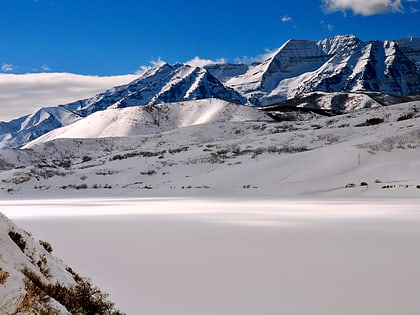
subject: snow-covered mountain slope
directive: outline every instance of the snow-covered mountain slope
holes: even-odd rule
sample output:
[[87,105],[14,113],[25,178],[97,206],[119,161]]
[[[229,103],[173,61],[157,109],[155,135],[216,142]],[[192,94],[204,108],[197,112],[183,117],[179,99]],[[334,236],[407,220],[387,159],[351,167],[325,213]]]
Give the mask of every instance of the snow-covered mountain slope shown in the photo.
[[226,84],[242,93],[253,104],[258,106],[267,105],[315,91],[332,92],[380,92],[399,95],[420,94],[420,73],[415,65],[416,52],[410,53],[407,57],[404,52],[415,50],[415,41],[403,42],[404,50],[399,48],[397,41],[378,41],[362,42],[353,35],[347,36],[338,36],[316,42],[305,40],[290,40],[270,55],[261,63],[250,66],[247,72],[227,80]]
[[11,121],[7,123],[3,122],[0,122],[0,147],[18,147],[52,130],[74,122],[81,118],[81,116],[62,107],[51,107],[47,108],[42,108],[34,113]]
[[62,315],[95,313],[94,310],[105,310],[104,306],[110,307],[108,314],[119,315],[118,311],[113,311],[113,304],[107,300],[107,295],[92,287],[90,281],[81,277],[52,254],[53,248],[47,241],[37,241],[32,238],[31,234],[21,229],[0,213],[0,242],[1,246],[0,259],[0,314],[58,314]]
[[119,137],[139,135],[163,132],[188,126],[207,123],[246,121],[252,121],[271,120],[266,114],[253,107],[239,105],[216,99],[201,100],[184,102],[142,106],[123,108],[109,108],[106,110],[97,112],[68,126],[56,129],[36,139],[24,147],[30,147],[36,144],[60,138],[88,138]]
[[91,98],[60,106],[41,109],[30,115],[8,122],[0,122],[0,147],[18,147],[50,131],[67,125],[77,120],[81,117],[85,117],[98,111],[104,110],[109,107],[118,108],[176,102],[201,99],[215,98],[238,103],[245,103],[246,99],[230,88],[226,87],[206,70],[202,68],[194,68],[190,66],[180,64],[172,65],[164,64],[151,69],[143,74],[139,78],[127,85],[116,87],[106,91]]
[[203,67],[208,70],[213,76],[217,78],[220,82],[224,83],[228,80],[234,77],[245,74],[249,69],[249,66],[245,64],[239,63],[241,64],[225,63],[219,63],[215,64],[210,64]]
[[239,194],[288,196],[319,195],[337,196],[348,195],[375,196],[420,196],[420,166],[418,156],[420,152],[420,101],[393,106],[365,109],[331,117],[320,116],[313,112],[293,112],[283,121],[256,121],[216,122],[193,125],[155,134],[117,138],[61,139],[32,145],[30,149],[0,151],[0,192],[5,197],[13,198],[30,194],[51,194],[69,196],[74,194],[99,195],[172,196],[225,194],[229,196]]

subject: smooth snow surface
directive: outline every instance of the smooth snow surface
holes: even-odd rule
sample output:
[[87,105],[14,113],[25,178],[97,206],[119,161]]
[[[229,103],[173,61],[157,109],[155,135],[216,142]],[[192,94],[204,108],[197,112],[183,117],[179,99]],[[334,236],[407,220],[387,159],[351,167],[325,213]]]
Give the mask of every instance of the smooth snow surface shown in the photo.
[[158,198],[134,199],[101,199],[23,200],[0,201],[0,208],[20,225],[32,231],[36,237],[53,240],[54,252],[81,273],[89,275],[103,289],[111,293],[112,300],[127,314],[180,315],[282,314],[295,315],[352,315],[393,314],[415,315],[419,314],[420,270],[420,210],[417,199],[275,199],[250,198],[232,199]]

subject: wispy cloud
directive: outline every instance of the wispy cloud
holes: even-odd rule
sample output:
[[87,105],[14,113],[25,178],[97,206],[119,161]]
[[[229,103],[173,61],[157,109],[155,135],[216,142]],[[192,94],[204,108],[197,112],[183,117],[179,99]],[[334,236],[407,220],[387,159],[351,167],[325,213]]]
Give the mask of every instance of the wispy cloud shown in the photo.
[[290,22],[293,20],[292,17],[291,17],[287,15],[286,15],[282,17],[281,18],[281,22],[285,23]]
[[244,56],[240,58],[236,58],[235,61],[236,63],[251,64],[257,62],[261,62],[266,60],[272,56],[275,51],[276,50],[271,50],[267,48],[266,47],[264,55],[263,53],[255,57]]
[[41,70],[44,72],[48,72],[52,70],[51,69],[48,65],[45,64],[41,66]]
[[157,58],[159,59],[150,61],[150,65],[146,66],[144,65],[139,67],[137,71],[135,73],[138,75],[140,75],[144,73],[154,67],[160,66],[166,63],[160,58],[162,57],[159,57]]
[[404,12],[404,8],[401,0],[322,0],[323,8],[327,13],[335,12],[340,11],[345,12],[349,10],[356,14],[367,16],[385,13]]
[[32,112],[41,107],[52,106],[60,104],[65,104],[77,100],[91,97],[100,92],[112,87],[128,83],[138,77],[137,75],[130,75],[103,77],[91,76],[86,76],[64,73],[35,73],[31,74],[0,74],[0,115],[0,121],[7,121]]
[[416,13],[420,11],[419,9],[414,7],[410,7],[410,12],[412,13]]
[[227,61],[226,59],[222,58],[216,60],[204,59],[201,58],[197,56],[192,59],[186,62],[186,64],[191,66],[194,67],[203,67],[210,64],[217,64],[226,63]]
[[335,25],[326,23],[326,22],[322,20],[320,23],[321,25],[329,31],[331,32],[332,31],[335,29]]
[[11,64],[3,63],[1,67],[2,72],[10,72],[14,71],[14,66]]

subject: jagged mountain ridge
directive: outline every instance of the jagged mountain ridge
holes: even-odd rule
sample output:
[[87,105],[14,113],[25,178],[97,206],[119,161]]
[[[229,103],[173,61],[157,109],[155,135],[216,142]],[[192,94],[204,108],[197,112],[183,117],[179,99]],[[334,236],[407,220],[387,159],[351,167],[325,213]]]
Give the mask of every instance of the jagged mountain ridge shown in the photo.
[[218,99],[240,103],[245,103],[247,100],[232,89],[226,87],[205,69],[181,64],[170,65],[165,63],[147,71],[138,78],[129,84],[106,92],[98,95],[91,99],[81,101],[65,105],[63,107],[84,117],[99,110],[103,110],[111,106],[115,108],[120,108],[143,105],[152,105],[164,103],[172,103],[197,99],[220,98]]
[[[363,42],[353,35],[331,37],[320,41],[298,40],[290,40],[262,61],[250,65],[225,63],[208,65],[202,68],[181,64],[170,65],[165,63],[148,70],[137,79],[129,84],[111,89],[88,99],[55,107],[43,108],[32,114],[7,122],[0,122],[0,147],[19,147],[54,129],[66,126],[96,112],[111,108],[120,108],[212,98],[216,98],[231,102],[256,106],[268,106],[297,97],[301,97],[313,92],[337,92],[360,93],[374,92],[398,95],[420,94],[419,43],[415,38],[396,41],[377,41]],[[349,109],[360,108],[360,105],[350,104]],[[340,108],[348,108],[345,102]]]
[[[226,85],[238,90],[242,95],[246,96],[251,104],[258,106],[265,106],[316,91],[321,92],[379,92],[397,95],[420,94],[420,73],[416,66],[418,59],[418,51],[414,41],[402,41],[404,49],[400,49],[397,41],[375,41],[363,42],[354,36],[347,36],[338,36],[316,42],[305,40],[290,40],[277,50],[271,54],[261,63],[251,65],[246,73],[233,77],[226,81]],[[408,56],[403,53],[408,51]]]

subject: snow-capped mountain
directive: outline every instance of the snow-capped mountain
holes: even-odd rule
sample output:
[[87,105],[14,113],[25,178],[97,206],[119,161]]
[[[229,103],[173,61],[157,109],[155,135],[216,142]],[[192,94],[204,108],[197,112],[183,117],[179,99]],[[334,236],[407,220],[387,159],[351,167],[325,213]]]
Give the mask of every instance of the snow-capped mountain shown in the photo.
[[18,147],[52,130],[65,126],[91,114],[109,108],[121,108],[135,106],[151,105],[184,101],[215,98],[242,104],[246,103],[246,99],[233,89],[226,87],[205,69],[181,64],[172,65],[164,64],[147,71],[134,81],[129,84],[113,88],[88,99],[56,107],[42,108],[34,113],[8,122],[0,122],[0,147]]
[[123,315],[120,311],[114,310],[113,303],[107,300],[107,295],[91,284],[90,280],[84,278],[77,274],[52,254],[53,248],[50,243],[44,240],[40,241],[35,240],[30,234],[17,226],[10,220],[0,213],[0,241],[1,245],[0,264],[0,314],[58,314],[62,315],[79,314],[105,314],[105,312],[96,312],[100,310],[107,310],[106,314]]
[[[226,81],[226,85],[232,87],[248,98],[249,103],[259,106],[270,105],[288,99],[308,93],[317,91],[326,92],[379,92],[398,95],[420,94],[420,73],[415,64],[418,51],[415,47],[415,41],[402,41],[404,49],[400,48],[397,41],[377,41],[363,42],[354,36],[339,36],[315,42],[306,40],[290,40],[260,63],[251,65],[246,73],[233,77]],[[404,52],[411,52],[406,56]]]
[[[7,122],[0,122],[0,147],[20,147],[52,130],[69,125],[96,112],[112,108],[120,108],[181,102],[214,98],[230,102],[258,106],[268,106],[298,97],[301,99],[315,92],[338,93],[342,92],[364,94],[373,92],[401,96],[420,94],[419,40],[413,38],[394,41],[375,41],[363,42],[353,35],[331,37],[320,41],[298,40],[290,40],[269,55],[262,61],[249,65],[225,63],[212,64],[204,67],[194,67],[182,64],[162,64],[148,70],[131,83],[108,90],[91,98],[55,107],[43,108],[32,114]],[[333,104],[343,110],[351,110],[364,107],[366,97],[359,97],[359,104],[352,103]],[[344,98],[332,96],[334,102]],[[312,103],[312,107],[326,107]]]
[[151,105],[201,99],[216,98],[223,100],[245,104],[246,99],[230,88],[226,87],[205,69],[181,64],[170,65],[166,63],[148,70],[137,79],[126,86],[119,87],[98,95],[94,98],[65,105],[63,107],[85,117],[99,110],[103,110],[111,106],[115,108],[120,108],[145,105]]

